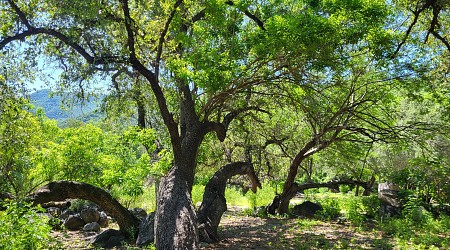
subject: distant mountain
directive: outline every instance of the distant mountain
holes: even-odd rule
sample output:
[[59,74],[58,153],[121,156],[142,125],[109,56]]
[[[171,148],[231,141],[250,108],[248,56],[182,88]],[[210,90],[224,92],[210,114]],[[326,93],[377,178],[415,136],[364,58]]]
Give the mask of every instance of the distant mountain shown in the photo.
[[43,108],[48,118],[57,120],[62,123],[68,119],[74,119],[81,120],[86,122],[92,119],[95,119],[101,116],[101,114],[97,112],[100,105],[100,101],[94,100],[87,101],[83,104],[78,103],[74,104],[67,108],[63,106],[63,97],[55,95],[50,96],[51,92],[49,89],[43,89],[35,92],[30,95],[30,99],[32,104],[34,105],[36,109],[40,107]]

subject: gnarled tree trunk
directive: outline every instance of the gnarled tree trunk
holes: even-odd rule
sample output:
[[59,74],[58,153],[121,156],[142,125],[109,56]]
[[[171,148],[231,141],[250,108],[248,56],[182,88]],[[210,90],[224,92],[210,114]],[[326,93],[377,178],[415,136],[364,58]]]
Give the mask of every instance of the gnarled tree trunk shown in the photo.
[[175,166],[166,177],[161,180],[158,193],[157,207],[155,215],[155,245],[157,249],[162,249],[166,250],[175,249],[198,249],[199,238],[196,223],[196,217],[195,210],[193,206],[190,194],[191,189],[190,180],[186,180],[180,169]]
[[63,201],[67,199],[82,199],[91,201],[99,205],[108,214],[116,219],[122,233],[128,237],[137,235],[139,225],[139,221],[129,210],[124,207],[106,191],[98,187],[85,183],[69,181],[55,181],[57,182],[52,182],[42,187],[29,196],[34,205],[41,204],[53,201]]
[[206,242],[214,242],[218,241],[217,229],[223,214],[227,209],[225,195],[225,191],[227,180],[236,175],[247,175],[250,179],[252,183],[252,191],[256,192],[258,187],[261,188],[261,184],[255,172],[252,164],[247,162],[236,162],[224,166],[216,172],[206,185],[202,203],[197,213],[198,219],[198,227],[200,240]]

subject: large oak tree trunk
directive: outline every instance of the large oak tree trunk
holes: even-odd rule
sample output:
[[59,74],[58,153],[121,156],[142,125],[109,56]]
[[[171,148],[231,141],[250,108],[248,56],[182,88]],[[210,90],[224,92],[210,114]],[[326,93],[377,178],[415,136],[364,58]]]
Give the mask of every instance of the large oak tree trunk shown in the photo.
[[162,249],[166,250],[175,249],[198,249],[199,238],[196,223],[196,216],[195,211],[190,194],[191,187],[189,183],[191,181],[186,179],[180,169],[175,166],[166,177],[161,180],[158,193],[157,207],[155,217],[155,245],[157,249]]
[[214,174],[214,176],[210,179],[206,185],[202,203],[198,211],[198,225],[200,240],[206,242],[214,242],[218,241],[217,229],[223,214],[227,209],[225,195],[225,191],[227,180],[236,175],[247,175],[250,179],[252,183],[252,191],[256,192],[258,187],[261,188],[261,184],[255,172],[252,164],[247,162],[236,162],[224,166]]
[[82,199],[91,201],[99,205],[108,214],[116,219],[122,233],[129,237],[136,235],[139,225],[139,221],[129,210],[124,207],[106,191],[98,187],[85,183],[66,181],[55,181],[57,182],[52,182],[42,187],[29,196],[34,205],[41,204],[53,201],[63,201],[67,199]]

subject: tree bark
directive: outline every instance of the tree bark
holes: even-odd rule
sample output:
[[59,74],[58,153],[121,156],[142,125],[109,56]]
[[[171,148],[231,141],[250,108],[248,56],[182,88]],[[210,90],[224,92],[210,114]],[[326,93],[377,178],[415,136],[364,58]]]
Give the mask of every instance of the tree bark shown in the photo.
[[101,188],[85,183],[66,181],[55,181],[57,182],[52,182],[42,187],[29,196],[34,205],[41,204],[53,201],[63,201],[67,199],[82,199],[91,201],[99,205],[108,214],[116,219],[122,233],[130,238],[137,236],[137,232],[139,225],[139,220],[107,192]]
[[289,190],[280,195],[276,195],[273,200],[271,204],[270,203],[266,209],[269,213],[274,214],[278,213],[279,214],[284,214],[288,213],[290,200],[298,193],[308,189],[325,187],[330,188],[334,188],[340,185],[350,185],[352,184],[362,186],[366,190],[370,190],[373,184],[373,178],[367,182],[352,180],[341,180],[335,181],[335,180],[327,182],[319,183],[311,182],[307,182],[300,184],[294,182],[289,189]]
[[197,221],[200,239],[201,241],[210,243],[218,241],[217,229],[223,214],[227,209],[225,194],[227,180],[236,175],[247,175],[250,179],[252,183],[252,191],[256,192],[258,187],[261,188],[261,184],[255,172],[252,164],[248,162],[236,162],[224,166],[214,174],[214,176],[210,179],[206,185],[202,203],[197,213],[198,219]]
[[158,193],[157,207],[155,215],[155,245],[156,249],[162,249],[166,250],[177,249],[199,249],[198,243],[199,241],[197,226],[195,222],[196,218],[195,210],[191,199],[190,192],[191,188],[188,182],[184,177],[185,176],[176,165],[166,177],[162,178]]

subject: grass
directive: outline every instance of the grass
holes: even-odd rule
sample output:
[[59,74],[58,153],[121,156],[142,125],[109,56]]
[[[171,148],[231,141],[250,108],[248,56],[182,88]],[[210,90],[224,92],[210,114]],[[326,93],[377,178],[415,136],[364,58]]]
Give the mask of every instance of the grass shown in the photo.
[[[298,242],[299,249],[348,249],[359,245],[350,239],[341,238],[331,242],[318,235],[313,236],[303,235],[323,223],[330,225],[328,222],[336,223],[336,218],[343,219],[353,232],[366,236],[371,235],[371,249],[450,249],[450,216],[442,216],[438,218],[433,218],[430,213],[418,206],[411,205],[404,211],[402,216],[398,218],[381,219],[378,212],[380,204],[376,195],[365,197],[355,197],[350,190],[345,193],[330,193],[324,189],[307,191],[305,197],[294,202],[299,203],[308,200],[319,203],[325,208],[316,218],[311,220],[299,219],[290,231],[296,238],[294,242]],[[255,208],[268,205],[272,200],[275,194],[275,187],[269,183],[264,183],[262,188],[256,193],[248,192],[244,195],[239,188],[230,187],[226,189],[225,194],[228,206],[235,206],[247,211],[244,215],[254,215]],[[122,197],[130,207],[142,207],[148,212],[154,211],[156,206],[155,201],[155,187],[151,186],[143,190],[143,194],[137,197]],[[193,203],[197,204],[203,200],[204,185],[194,185],[192,192]],[[278,243],[272,242],[274,249]]]

